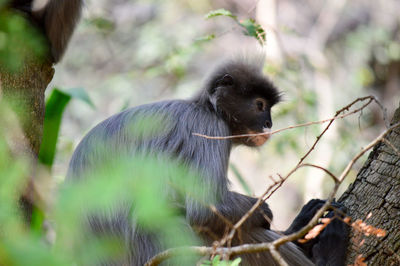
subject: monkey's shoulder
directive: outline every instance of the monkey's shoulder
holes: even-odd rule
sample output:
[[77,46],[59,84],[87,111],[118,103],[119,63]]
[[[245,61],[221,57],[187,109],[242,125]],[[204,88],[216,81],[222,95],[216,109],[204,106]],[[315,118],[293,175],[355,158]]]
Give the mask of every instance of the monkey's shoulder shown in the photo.
[[158,145],[162,145],[168,142],[182,142],[193,141],[197,143],[206,139],[194,136],[193,133],[197,133],[209,135],[229,135],[228,125],[213,112],[194,102],[186,100],[169,100],[142,105],[131,108],[116,114],[106,119],[93,128],[84,138],[81,142],[90,143],[103,143],[102,145],[107,143],[116,146],[126,145],[127,141],[132,146],[139,146],[144,143],[148,146],[157,142]]
[[137,132],[145,128],[143,132],[152,135],[157,128],[161,131],[166,133],[171,132],[183,134],[175,137],[183,137],[186,133],[217,134],[229,134],[229,130],[226,124],[215,112],[208,109],[204,106],[189,100],[167,100],[133,107],[124,111],[114,115],[102,122],[99,126],[106,133],[107,137],[121,131],[129,130],[132,132]]
[[226,123],[212,112],[194,102],[182,100],[172,100],[147,104],[131,108],[112,116],[101,122],[91,130],[82,140],[75,151],[71,161],[70,172],[77,176],[83,170],[78,166],[82,165],[94,167],[96,165],[101,165],[111,157],[113,158],[143,154],[162,154],[178,158],[186,162],[203,160],[216,161],[216,156],[229,150],[230,142],[226,140],[211,140],[197,136],[194,133],[218,136],[230,134]]

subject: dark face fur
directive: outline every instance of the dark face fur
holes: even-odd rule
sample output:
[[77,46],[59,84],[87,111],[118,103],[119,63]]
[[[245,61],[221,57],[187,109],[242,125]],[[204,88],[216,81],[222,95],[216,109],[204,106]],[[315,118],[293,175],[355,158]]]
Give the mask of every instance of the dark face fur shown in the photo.
[[[266,77],[262,75],[261,70],[255,66],[243,63],[233,63],[225,65],[223,68],[217,70],[209,82],[208,89],[209,98],[214,108],[227,122],[231,130],[233,135],[257,133],[268,132],[272,126],[271,111],[272,106],[279,102],[280,98],[280,94],[271,82]],[[262,136],[237,138],[233,142],[244,144],[248,146],[259,146],[265,143],[269,137],[267,134]]]

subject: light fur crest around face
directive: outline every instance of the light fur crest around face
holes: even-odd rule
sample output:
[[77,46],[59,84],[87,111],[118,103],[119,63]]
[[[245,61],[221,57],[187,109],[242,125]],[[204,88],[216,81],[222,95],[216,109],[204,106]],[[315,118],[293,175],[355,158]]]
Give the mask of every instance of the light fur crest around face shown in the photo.
[[258,74],[262,75],[262,71],[264,66],[265,60],[265,53],[261,52],[249,53],[251,52],[244,52],[237,55],[228,58],[224,60],[215,67],[213,69],[209,74],[206,81],[206,87],[209,88],[215,86],[215,81],[220,78],[225,74],[236,71],[244,70],[246,72],[254,74]]
[[280,101],[281,97],[281,94],[273,84],[262,72],[264,64],[264,54],[258,54],[256,53],[251,55],[249,54],[245,55],[241,54],[237,56],[224,61],[216,67],[214,69],[209,75],[205,83],[205,90],[211,102],[217,110],[215,98],[220,98],[233,93],[239,97],[243,96],[244,97],[253,95],[257,95],[263,97],[268,100],[270,106],[272,106]]
[[[264,57],[261,55],[253,54],[253,56],[240,54],[239,56],[226,60],[221,64],[219,64],[209,76],[204,89],[200,96],[199,101],[204,104],[208,104],[216,114],[226,122],[233,135],[263,133],[265,128],[272,128],[271,108],[280,101],[281,94],[271,81],[262,73]],[[266,134],[261,137],[245,138],[234,139],[234,142],[240,143],[249,146],[259,146],[265,143],[268,138]]]

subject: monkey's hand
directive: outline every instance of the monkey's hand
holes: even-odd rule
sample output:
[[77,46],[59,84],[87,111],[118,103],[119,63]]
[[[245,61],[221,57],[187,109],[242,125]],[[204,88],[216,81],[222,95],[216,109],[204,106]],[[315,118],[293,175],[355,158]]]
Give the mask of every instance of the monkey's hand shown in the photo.
[[[300,244],[296,241],[295,243],[303,249],[306,255],[314,261],[318,265],[343,265],[344,263],[348,240],[348,234],[349,230],[347,225],[341,219],[333,219],[323,231],[315,238],[303,244]],[[288,229],[283,233],[287,235],[298,231],[308,223],[319,209],[325,204],[326,200],[312,199],[305,205],[303,207]],[[331,204],[332,211],[330,211],[324,216],[325,218],[342,217],[346,210],[344,206],[337,202],[333,201]]]
[[346,254],[349,237],[349,226],[340,219],[345,214],[346,208],[341,204],[333,201],[332,205],[336,210],[331,211],[323,217],[329,218],[333,218],[326,228],[321,232],[316,243],[312,247],[312,258],[316,265],[321,266],[338,266],[345,265]]
[[324,205],[326,201],[325,200],[315,199],[311,199],[307,204],[303,206],[300,212],[293,221],[292,223],[286,231],[284,231],[284,234],[287,235],[298,231],[306,225],[308,224],[308,223],[319,209]]

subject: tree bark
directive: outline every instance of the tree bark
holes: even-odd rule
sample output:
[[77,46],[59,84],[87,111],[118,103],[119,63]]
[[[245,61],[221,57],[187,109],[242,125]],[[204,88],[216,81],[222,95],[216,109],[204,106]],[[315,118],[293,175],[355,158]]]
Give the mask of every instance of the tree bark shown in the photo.
[[54,74],[54,70],[50,62],[39,63],[35,62],[29,62],[24,65],[20,72],[16,73],[11,73],[5,70],[0,70],[0,76],[1,88],[3,96],[6,101],[10,101],[14,110],[17,114],[26,137],[28,141],[29,147],[26,147],[26,152],[31,152],[37,156],[40,148],[43,126],[45,108],[44,93]]
[[27,60],[22,68],[18,73],[11,73],[4,68],[0,68],[0,99],[3,98],[7,103],[11,104],[11,107],[17,115],[21,127],[23,131],[24,135],[13,138],[11,145],[11,152],[17,156],[21,155],[31,159],[32,166],[26,189],[21,200],[24,216],[29,222],[31,216],[34,193],[34,188],[32,179],[35,174],[35,165],[39,151],[42,137],[45,108],[45,97],[44,93],[49,83],[52,79],[54,73],[54,69],[51,62],[47,60],[45,61],[31,58]]
[[[367,265],[400,265],[400,128],[397,128],[388,135],[386,139],[390,144],[386,142],[382,142],[375,146],[368,159],[360,171],[355,181],[342,196],[339,201],[343,203],[348,209],[348,215],[354,220],[361,219],[366,223],[378,228],[386,230],[386,234],[384,237],[370,236],[363,235],[364,243],[357,239],[357,233],[353,229],[351,235],[351,241],[348,248],[347,265],[354,264],[357,256],[361,255]],[[396,111],[391,123],[392,124],[400,122],[400,106]],[[367,219],[368,213],[372,213],[371,217]]]

